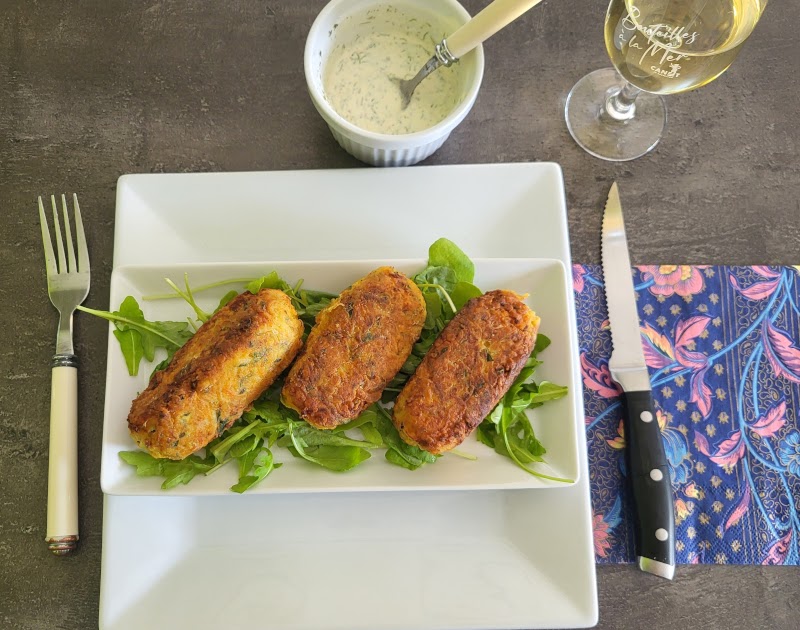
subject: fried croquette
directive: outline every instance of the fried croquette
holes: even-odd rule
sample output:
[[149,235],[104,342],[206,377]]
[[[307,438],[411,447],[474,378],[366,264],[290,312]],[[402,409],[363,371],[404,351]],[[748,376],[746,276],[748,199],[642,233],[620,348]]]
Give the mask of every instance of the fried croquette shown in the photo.
[[433,454],[439,454],[456,447],[476,428],[507,391],[524,366],[534,347],[540,320],[518,295],[510,291],[496,290],[471,300],[447,324],[397,398],[393,411],[393,421],[402,439]]
[[264,289],[257,293],[243,292],[212,316],[176,353],[166,368],[153,375],[147,388],[133,401],[128,418],[129,429],[135,442],[155,457],[179,460],[205,446],[231,425],[292,361],[302,345],[303,326],[288,296],[280,290]]
[[356,417],[369,405],[380,399],[382,391],[406,361],[422,329],[426,315],[425,301],[420,290],[409,278],[390,267],[381,267],[354,283],[318,315],[304,347],[288,374],[282,392],[282,401],[313,426],[322,429],[332,429]]

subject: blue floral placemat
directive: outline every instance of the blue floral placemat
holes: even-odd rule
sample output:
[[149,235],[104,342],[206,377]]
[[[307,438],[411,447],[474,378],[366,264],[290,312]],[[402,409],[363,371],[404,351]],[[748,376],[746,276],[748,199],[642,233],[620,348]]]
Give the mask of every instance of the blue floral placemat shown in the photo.
[[[676,520],[676,558],[678,563],[800,564],[800,433],[797,428],[800,397],[800,267],[643,266],[633,269],[644,350],[650,374],[656,411],[672,473]],[[599,563],[633,562],[634,558],[629,496],[625,488],[624,436],[618,388],[610,376],[608,365],[611,346],[601,267],[594,265],[574,265],[573,272],[586,416],[596,557]]]

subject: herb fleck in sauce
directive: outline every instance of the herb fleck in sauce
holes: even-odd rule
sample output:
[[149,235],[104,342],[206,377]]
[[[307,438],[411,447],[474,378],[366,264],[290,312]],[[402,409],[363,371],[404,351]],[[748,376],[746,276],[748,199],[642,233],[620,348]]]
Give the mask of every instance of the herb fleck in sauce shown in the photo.
[[333,35],[336,39],[323,73],[323,81],[326,98],[334,109],[343,117],[357,126],[373,132],[395,135],[413,133],[429,128],[443,120],[463,99],[463,69],[458,63],[449,68],[441,68],[430,75],[418,86],[408,107],[403,111],[399,87],[391,78],[396,77],[406,79],[413,77],[432,55],[435,46],[445,34],[422,17],[407,13],[390,6],[373,8],[365,13],[351,16],[337,28]]

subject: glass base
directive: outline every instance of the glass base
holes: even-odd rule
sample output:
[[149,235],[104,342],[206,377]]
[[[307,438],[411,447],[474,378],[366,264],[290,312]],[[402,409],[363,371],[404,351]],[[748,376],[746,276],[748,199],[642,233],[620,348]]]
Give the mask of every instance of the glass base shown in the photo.
[[642,91],[635,100],[635,112],[628,120],[615,120],[606,111],[606,99],[620,91],[626,82],[612,67],[594,71],[577,82],[568,95],[565,108],[566,123],[573,138],[583,149],[596,157],[611,161],[625,161],[637,158],[649,152],[658,144],[666,124],[666,107],[661,96]]

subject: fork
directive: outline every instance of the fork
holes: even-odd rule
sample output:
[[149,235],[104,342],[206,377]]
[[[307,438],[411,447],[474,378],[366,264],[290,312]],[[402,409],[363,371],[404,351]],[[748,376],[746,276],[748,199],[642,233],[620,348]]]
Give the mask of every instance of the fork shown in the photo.
[[[44,250],[49,298],[60,315],[55,355],[52,362],[48,487],[47,526],[46,542],[50,551],[57,555],[66,555],[76,548],[79,535],[78,520],[77,464],[77,358],[74,352],[72,336],[72,323],[74,310],[88,295],[90,283],[90,267],[87,246],[77,196],[73,194],[75,231],[77,248],[77,262],[74,248],[66,198],[62,193],[61,198],[65,234],[63,240],[55,196],[51,195],[54,228],[57,250],[56,258],[41,197],[37,198]],[[66,255],[63,247],[66,240]]]

